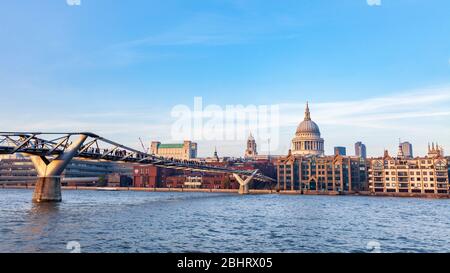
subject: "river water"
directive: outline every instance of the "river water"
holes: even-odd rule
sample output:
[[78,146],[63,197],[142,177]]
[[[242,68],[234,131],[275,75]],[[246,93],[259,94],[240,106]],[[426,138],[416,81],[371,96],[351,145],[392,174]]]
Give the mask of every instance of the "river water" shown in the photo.
[[450,252],[450,200],[375,197],[331,196],[252,195],[242,196],[231,194],[209,193],[108,192],[102,191],[64,191],[62,204],[35,204],[31,202],[32,190],[0,190],[0,252],[68,252],[72,251],[91,252],[321,252]]

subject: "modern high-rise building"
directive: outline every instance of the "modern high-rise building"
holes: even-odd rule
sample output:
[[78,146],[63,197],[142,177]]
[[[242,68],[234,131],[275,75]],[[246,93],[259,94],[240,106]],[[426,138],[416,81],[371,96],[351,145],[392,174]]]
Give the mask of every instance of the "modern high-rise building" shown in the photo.
[[319,127],[311,118],[309,106],[307,102],[306,107],[304,120],[298,125],[295,136],[292,141],[292,145],[291,152],[294,155],[301,155],[305,156],[307,155],[324,156],[324,140],[321,136]]
[[346,156],[346,149],[345,147],[337,146],[338,147],[334,147],[334,155],[339,155]]
[[158,156],[183,160],[189,160],[197,157],[197,143],[189,141],[184,141],[183,143],[175,144],[162,144],[154,140],[151,144],[151,153]]
[[361,142],[357,142],[356,144],[355,142],[355,156],[360,157],[364,159],[366,159],[367,158],[366,145]]
[[245,158],[254,158],[258,155],[257,150],[257,145],[255,140],[252,134],[250,132],[250,134],[247,141],[247,147],[245,151]]
[[403,156],[408,159],[412,159],[414,157],[413,154],[413,147],[411,143],[407,142],[404,142],[400,143],[400,144],[403,154]]

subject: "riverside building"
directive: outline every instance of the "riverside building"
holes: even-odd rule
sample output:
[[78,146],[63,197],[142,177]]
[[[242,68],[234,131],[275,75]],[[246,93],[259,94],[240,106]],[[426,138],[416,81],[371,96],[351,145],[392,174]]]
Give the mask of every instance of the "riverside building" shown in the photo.
[[443,148],[434,144],[428,147],[428,156],[422,157],[411,158],[404,154],[402,145],[399,146],[399,151],[397,157],[391,157],[386,150],[383,158],[374,158],[370,160],[369,167],[369,188],[372,193],[410,193],[433,194],[449,194],[449,159],[444,157]]

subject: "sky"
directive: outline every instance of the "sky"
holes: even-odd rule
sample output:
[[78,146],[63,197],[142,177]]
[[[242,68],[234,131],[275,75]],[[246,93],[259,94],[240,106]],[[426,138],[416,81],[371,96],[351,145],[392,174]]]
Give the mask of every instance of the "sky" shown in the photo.
[[[270,147],[270,154],[286,154],[298,123],[302,121],[305,103],[309,100],[312,118],[320,127],[327,154],[332,154],[334,146],[346,146],[350,155],[354,152],[353,143],[363,140],[370,156],[380,156],[386,148],[392,153],[396,153],[399,140],[412,142],[416,155],[425,155],[428,142],[436,141],[450,152],[450,2],[446,0],[318,0],[314,1],[284,0],[273,1],[241,0],[136,0],[130,1],[108,0],[2,0],[0,15],[0,131],[89,131],[139,149],[139,136],[147,142],[158,140],[167,143],[179,141],[172,131],[177,119],[173,114],[173,109],[180,105],[194,110],[195,98],[201,98],[204,106],[215,105],[223,109],[229,105],[278,106],[277,123],[268,125],[276,135]],[[199,156],[211,156],[216,146],[220,156],[243,156],[246,139],[209,139],[193,135],[192,140],[199,142]],[[269,153],[268,139],[254,131],[262,153]]]

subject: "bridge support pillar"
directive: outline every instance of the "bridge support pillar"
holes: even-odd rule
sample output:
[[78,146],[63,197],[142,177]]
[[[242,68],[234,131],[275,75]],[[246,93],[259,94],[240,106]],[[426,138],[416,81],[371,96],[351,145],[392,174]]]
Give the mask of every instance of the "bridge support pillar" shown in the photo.
[[61,187],[61,181],[60,177],[39,177],[37,181],[33,195],[32,201],[37,203],[46,202],[62,202]]
[[81,135],[78,139],[71,144],[65,151],[51,161],[44,156],[30,155],[31,159],[39,176],[34,191],[32,201],[40,203],[43,202],[62,202],[61,185],[61,179],[60,177],[66,167],[76,154],[87,138],[87,135]]
[[240,187],[238,193],[242,195],[246,195],[250,193],[249,190],[249,184],[258,171],[259,170],[255,170],[252,174],[253,175],[248,176],[245,180],[241,178],[238,174],[234,173],[233,174],[234,177],[240,185]]

